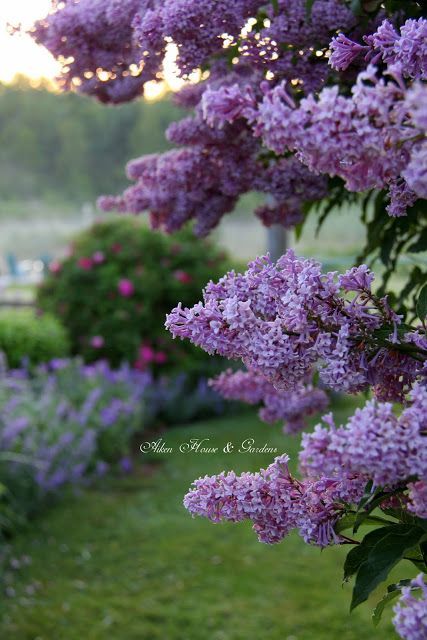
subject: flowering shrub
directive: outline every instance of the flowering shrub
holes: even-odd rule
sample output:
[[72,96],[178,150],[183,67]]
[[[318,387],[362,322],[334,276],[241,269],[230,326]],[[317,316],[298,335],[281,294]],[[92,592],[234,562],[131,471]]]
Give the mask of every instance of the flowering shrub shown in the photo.
[[37,365],[55,358],[66,357],[69,353],[70,347],[67,333],[60,321],[50,314],[46,314],[42,317],[36,317],[33,312],[22,310],[5,310],[0,312],[0,350],[6,357],[9,366],[13,368],[21,366],[24,361],[31,365]]
[[208,358],[199,350],[184,346],[177,349],[163,329],[164,317],[176,300],[181,299],[191,304],[198,300],[202,283],[213,274],[220,275],[228,264],[223,254],[210,243],[197,243],[189,232],[184,232],[172,239],[149,230],[133,219],[124,218],[96,224],[77,238],[72,248],[72,254],[60,262],[53,263],[50,274],[39,290],[37,303],[41,309],[54,313],[60,318],[70,334],[73,352],[82,355],[87,362],[106,359],[115,367],[124,361],[141,370],[149,369],[160,372],[170,372],[184,367],[190,374],[206,369]]
[[0,524],[0,529],[13,527],[16,520],[34,512],[41,503],[67,485],[73,485],[104,474],[111,465],[120,465],[124,468],[129,462],[130,441],[133,434],[144,427],[144,393],[151,380],[149,375],[124,366],[113,372],[105,361],[85,366],[78,360],[54,360],[46,365],[42,365],[30,375],[26,369],[20,369],[2,373],[0,381],[0,485],[3,485],[1,514],[6,514]]
[[[427,247],[425,200],[427,196],[427,24],[424,1],[410,0],[239,0],[233,3],[192,0],[127,0],[83,0],[56,4],[52,13],[34,25],[33,37],[63,61],[62,83],[110,103],[125,101],[140,95],[147,79],[159,79],[164,54],[171,42],[177,46],[177,66],[183,78],[198,67],[204,71],[196,85],[187,85],[176,98],[181,106],[192,108],[194,114],[170,126],[166,136],[180,148],[131,161],[126,170],[134,184],[121,196],[100,198],[101,208],[139,213],[148,210],[152,226],[174,231],[193,218],[197,235],[206,235],[248,190],[257,190],[269,197],[255,213],[265,225],[301,226],[307,216],[320,212],[320,226],[335,205],[358,202],[368,238],[358,267],[337,278],[335,273],[322,274],[319,264],[287,254],[274,264],[267,258],[256,259],[245,274],[230,273],[205,289],[204,302],[189,308],[184,301],[168,316],[167,326],[176,337],[187,338],[208,352],[243,361],[249,373],[224,376],[214,384],[226,394],[264,403],[266,413],[272,408],[265,390],[294,394],[312,377],[319,376],[325,386],[349,393],[372,392],[375,397],[344,426],[336,427],[331,416],[303,441],[300,480],[290,474],[284,454],[259,474],[223,474],[199,479],[184,501],[189,510],[215,521],[251,519],[261,541],[277,542],[296,528],[306,542],[318,545],[353,544],[345,565],[345,578],[355,577],[352,608],[363,602],[403,558],[425,573],[427,552],[426,360],[427,289],[425,263],[415,264],[399,294],[387,292],[387,283],[396,270],[401,254],[423,252]],[[375,612],[376,621],[387,603],[398,596],[394,621],[399,635],[406,640],[426,639],[425,582],[421,576],[391,585]],[[379,258],[385,267],[379,290],[373,291],[373,275],[361,261]],[[355,538],[362,523],[378,526],[361,540]],[[391,402],[403,405],[394,412]]]

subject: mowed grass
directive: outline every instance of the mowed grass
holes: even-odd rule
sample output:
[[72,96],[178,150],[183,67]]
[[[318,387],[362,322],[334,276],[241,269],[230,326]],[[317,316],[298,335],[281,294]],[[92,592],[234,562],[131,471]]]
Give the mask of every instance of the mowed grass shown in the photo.
[[[191,519],[182,506],[182,498],[194,478],[226,469],[255,470],[271,461],[275,454],[243,454],[236,451],[244,438],[254,438],[256,446],[269,445],[296,457],[298,439],[283,436],[279,430],[260,423],[254,414],[206,421],[164,433],[165,445],[174,448],[174,453],[152,455],[133,477],[111,480],[68,499],[41,516],[26,533],[15,539],[13,551],[15,558],[28,553],[33,563],[15,575],[16,596],[3,600],[0,638],[16,640],[363,640],[396,638],[388,615],[376,631],[370,622],[371,602],[348,615],[351,585],[341,586],[342,564],[347,548],[329,548],[323,551],[306,545],[295,535],[274,546],[259,544],[249,523],[215,525],[203,519]],[[218,454],[178,453],[177,447],[191,438],[210,438],[209,446],[220,446]],[[235,445],[235,452],[227,454],[220,452],[229,440]],[[35,594],[28,594],[28,584],[40,582]],[[350,408],[340,407],[342,417]]]

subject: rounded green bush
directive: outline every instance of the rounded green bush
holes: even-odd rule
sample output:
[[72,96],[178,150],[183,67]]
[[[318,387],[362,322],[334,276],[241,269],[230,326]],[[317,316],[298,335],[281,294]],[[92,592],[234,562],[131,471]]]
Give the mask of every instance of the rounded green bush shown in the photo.
[[36,365],[50,360],[54,358],[68,356],[70,349],[69,340],[65,329],[58,319],[50,314],[39,316],[31,310],[2,310],[0,314],[0,351],[5,354],[9,367],[15,368],[21,366],[24,361],[31,365]]
[[38,291],[38,306],[43,311],[55,313],[67,329],[70,336],[73,353],[82,355],[87,362],[106,358],[114,367],[125,361],[140,369],[150,368],[156,372],[168,373],[183,370],[189,373],[209,373],[219,366],[202,351],[185,342],[173,341],[171,335],[164,329],[165,316],[179,302],[188,307],[200,301],[201,290],[210,279],[217,279],[231,267],[224,253],[211,242],[196,239],[189,229],[170,237],[149,229],[139,220],[129,217],[119,217],[100,222],[78,236],[72,246],[70,255],[60,262],[51,263],[50,273]]

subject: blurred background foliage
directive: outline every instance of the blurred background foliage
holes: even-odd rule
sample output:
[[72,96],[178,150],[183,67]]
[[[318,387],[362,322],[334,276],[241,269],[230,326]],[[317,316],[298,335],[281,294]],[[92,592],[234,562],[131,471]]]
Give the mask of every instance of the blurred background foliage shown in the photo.
[[45,83],[38,88],[33,88],[26,79],[18,77],[13,85],[0,85],[0,193],[3,200],[34,199],[66,200],[77,205],[94,199],[101,194],[119,191],[128,184],[123,170],[127,161],[143,152],[150,153],[166,150],[169,146],[164,136],[164,130],[170,122],[180,117],[182,111],[168,100],[152,103],[140,101],[118,107],[110,108],[72,93],[53,93]]

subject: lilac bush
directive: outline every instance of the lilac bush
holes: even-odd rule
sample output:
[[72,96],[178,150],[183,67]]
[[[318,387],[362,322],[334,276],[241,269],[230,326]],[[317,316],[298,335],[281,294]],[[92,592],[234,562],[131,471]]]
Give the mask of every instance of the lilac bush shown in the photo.
[[[35,25],[32,34],[62,62],[62,84],[114,104],[142,95],[145,80],[160,80],[166,48],[176,46],[178,71],[184,79],[194,70],[200,70],[200,81],[182,88],[175,100],[193,113],[168,129],[167,136],[177,147],[168,152],[131,160],[126,170],[133,184],[121,195],[100,198],[101,208],[138,213],[148,211],[152,226],[172,233],[191,220],[195,234],[205,235],[233,210],[240,196],[254,189],[267,197],[255,213],[266,226],[277,224],[302,230],[306,218],[320,213],[319,226],[337,205],[357,204],[368,237],[357,266],[342,275],[322,272],[319,264],[288,253],[273,264],[267,256],[256,259],[244,274],[228,273],[218,282],[207,284],[203,301],[189,309],[179,304],[167,318],[167,328],[177,337],[188,339],[206,351],[243,362],[248,372],[227,374],[213,384],[226,395],[264,404],[263,415],[294,419],[307,381],[318,378],[333,391],[374,396],[344,426],[336,426],[330,414],[313,433],[303,437],[299,479],[289,473],[287,455],[279,456],[266,470],[237,476],[232,472],[199,479],[184,501],[190,511],[217,521],[250,519],[261,541],[276,543],[296,528],[306,542],[322,547],[331,544],[355,545],[345,560],[345,579],[355,578],[352,608],[364,601],[402,559],[425,573],[427,553],[426,424],[427,293],[425,264],[416,256],[427,249],[425,202],[427,196],[426,21],[425,1],[409,0],[241,0],[235,2],[196,0],[71,0],[53,5],[52,13]],[[424,578],[406,578],[391,586],[374,613],[377,621],[389,600],[401,596],[393,618],[399,635],[407,640],[427,638]],[[404,254],[412,254],[408,278],[397,293],[387,287]],[[383,268],[379,287],[365,261],[381,260]],[[375,527],[361,539],[357,538],[361,524]],[[309,399],[303,410],[314,410]]]

